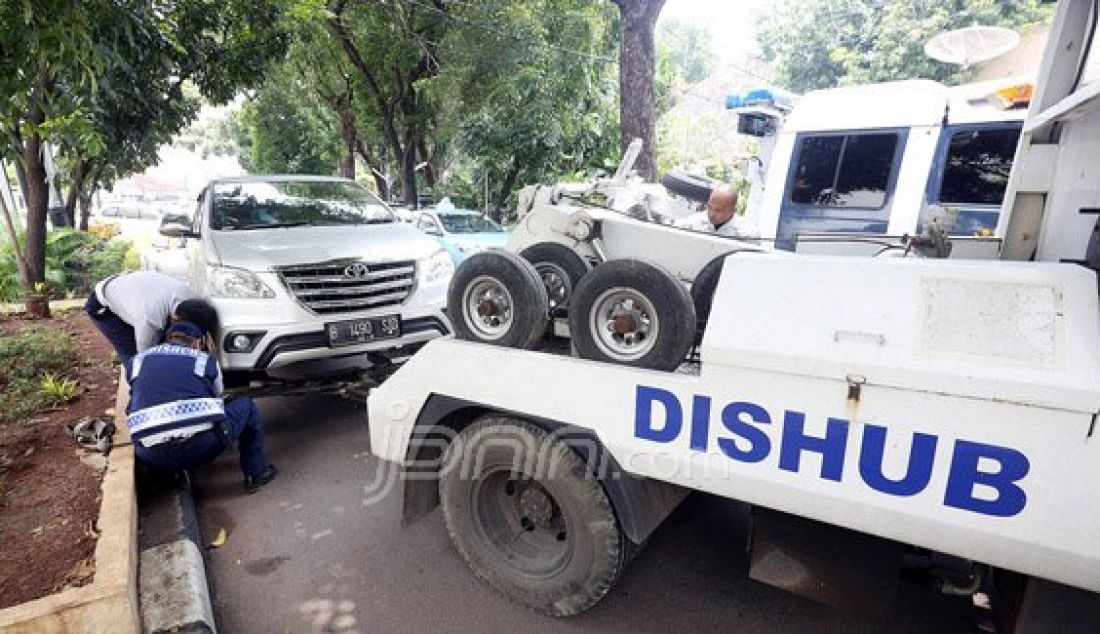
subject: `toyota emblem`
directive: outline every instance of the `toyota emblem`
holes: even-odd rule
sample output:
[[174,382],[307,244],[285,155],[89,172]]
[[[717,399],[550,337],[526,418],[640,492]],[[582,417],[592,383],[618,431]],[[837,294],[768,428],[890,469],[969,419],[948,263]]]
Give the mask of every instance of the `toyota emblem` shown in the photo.
[[360,262],[349,264],[344,270],[345,277],[356,279],[363,279],[369,276],[370,270],[367,264]]

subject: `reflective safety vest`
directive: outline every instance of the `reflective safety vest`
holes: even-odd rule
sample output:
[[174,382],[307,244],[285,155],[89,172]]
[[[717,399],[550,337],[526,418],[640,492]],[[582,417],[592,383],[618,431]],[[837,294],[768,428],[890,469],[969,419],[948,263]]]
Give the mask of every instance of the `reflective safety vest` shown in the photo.
[[167,343],[146,350],[134,358],[129,379],[131,396],[127,421],[132,438],[148,448],[171,440],[189,438],[195,434],[212,429],[214,423],[224,418],[224,406],[221,397],[221,376],[216,360],[205,352],[174,344]]

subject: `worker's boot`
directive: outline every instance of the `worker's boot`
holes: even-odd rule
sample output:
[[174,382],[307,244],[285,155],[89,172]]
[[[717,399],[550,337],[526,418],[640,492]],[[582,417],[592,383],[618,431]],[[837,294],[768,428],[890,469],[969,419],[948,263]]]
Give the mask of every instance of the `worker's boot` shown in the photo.
[[259,475],[245,477],[245,486],[246,492],[250,494],[255,492],[260,488],[273,480],[277,473],[277,468],[273,465],[269,464]]

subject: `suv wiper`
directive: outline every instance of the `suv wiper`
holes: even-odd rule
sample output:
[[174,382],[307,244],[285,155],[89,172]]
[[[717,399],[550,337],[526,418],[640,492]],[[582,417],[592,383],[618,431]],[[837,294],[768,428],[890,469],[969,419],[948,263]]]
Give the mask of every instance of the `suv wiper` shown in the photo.
[[245,225],[235,228],[239,230],[268,229],[279,228],[287,228],[305,226],[312,226],[313,223],[301,221],[295,222],[272,223],[268,224],[255,224]]
[[390,224],[396,222],[391,219],[357,219],[353,221],[322,222],[320,226],[354,226],[380,224]]

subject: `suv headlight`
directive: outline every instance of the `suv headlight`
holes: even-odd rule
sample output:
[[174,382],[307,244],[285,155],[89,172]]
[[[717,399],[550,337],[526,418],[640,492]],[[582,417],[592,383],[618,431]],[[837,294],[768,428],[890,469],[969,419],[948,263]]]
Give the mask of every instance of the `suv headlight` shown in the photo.
[[425,260],[423,269],[424,271],[424,281],[428,283],[435,282],[449,277],[454,273],[455,268],[452,256],[445,249],[441,249]]
[[208,271],[208,279],[211,296],[217,298],[243,298],[247,299],[264,298],[274,298],[276,294],[253,273],[247,270],[216,266],[209,266]]

